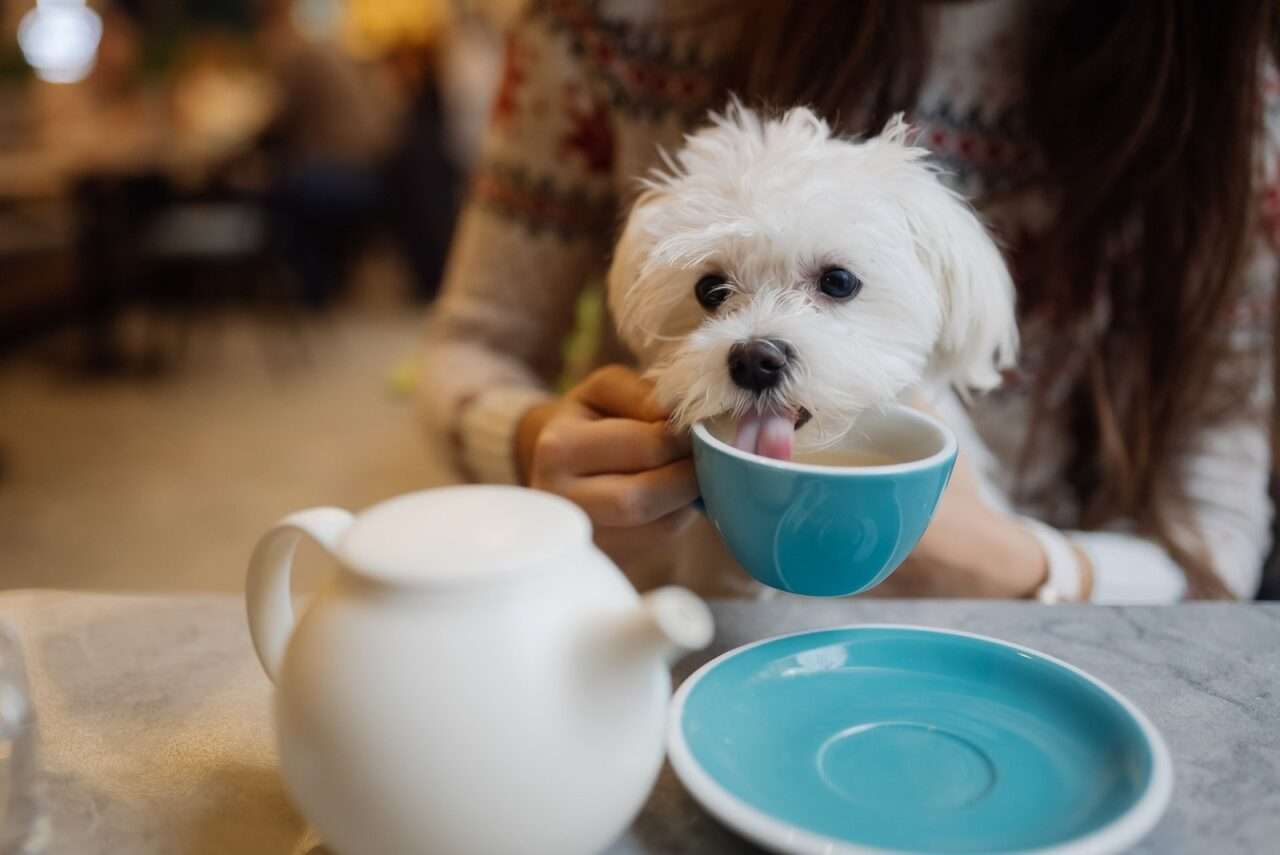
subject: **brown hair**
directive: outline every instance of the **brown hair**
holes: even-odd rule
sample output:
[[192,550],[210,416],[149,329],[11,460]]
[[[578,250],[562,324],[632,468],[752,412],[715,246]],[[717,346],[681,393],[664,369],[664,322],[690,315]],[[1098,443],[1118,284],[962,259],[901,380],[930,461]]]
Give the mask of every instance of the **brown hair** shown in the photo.
[[[1274,4],[1265,0],[1207,3],[1198,0],[1117,0],[1111,3],[1063,3],[1049,8],[1043,42],[1028,46],[1029,126],[1061,204],[1057,223],[1018,264],[1020,309],[1049,319],[1068,339],[1053,345],[1083,354],[1086,369],[1071,376],[1066,416],[1076,443],[1067,473],[1082,507],[1080,525],[1092,529],[1117,519],[1133,519],[1140,532],[1158,537],[1183,568],[1193,597],[1221,597],[1229,594],[1210,566],[1201,540],[1187,523],[1188,499],[1179,490],[1181,463],[1200,426],[1247,406],[1252,373],[1242,369],[1239,384],[1222,384],[1219,372],[1242,285],[1241,266],[1252,216],[1254,145],[1260,122],[1261,63],[1272,33]],[[738,18],[742,39],[726,83],[750,99],[780,106],[808,102],[853,133],[878,128],[894,112],[913,107],[926,49],[920,4],[887,0],[739,0],[725,13]],[[1040,375],[1033,424],[1043,424],[1054,375]],[[1100,330],[1085,323],[1101,304],[1110,311]],[[1132,237],[1117,259],[1117,235]]]

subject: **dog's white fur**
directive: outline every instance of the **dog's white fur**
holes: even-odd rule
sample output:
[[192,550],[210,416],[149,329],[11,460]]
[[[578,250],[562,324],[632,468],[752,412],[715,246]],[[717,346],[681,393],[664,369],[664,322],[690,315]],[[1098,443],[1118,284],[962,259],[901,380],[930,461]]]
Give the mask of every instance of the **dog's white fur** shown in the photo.
[[[804,432],[819,443],[839,438],[863,408],[890,402],[925,381],[949,383],[962,393],[993,388],[1014,358],[1017,344],[1013,289],[1002,255],[970,206],[940,182],[923,149],[907,143],[908,126],[897,116],[878,137],[862,141],[841,139],[811,110],[796,107],[777,117],[765,117],[734,101],[705,128],[687,137],[685,146],[647,179],[618,243],[608,278],[609,305],[623,339],[647,367],[660,399],[681,427],[727,412],[739,414],[754,408],[811,412],[816,429]],[[760,398],[735,386],[728,374],[728,348],[753,336],[785,340],[794,350],[793,368],[784,383]],[[817,280],[828,267],[844,267],[863,280],[861,293],[844,303],[819,292]],[[718,309],[708,312],[695,300],[694,284],[709,272],[726,276],[733,293]]]

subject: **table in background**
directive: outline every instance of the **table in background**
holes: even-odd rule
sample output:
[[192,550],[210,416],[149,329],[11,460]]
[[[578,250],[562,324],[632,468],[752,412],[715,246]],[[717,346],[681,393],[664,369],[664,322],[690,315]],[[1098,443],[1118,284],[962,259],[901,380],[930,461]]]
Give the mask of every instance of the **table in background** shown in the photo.
[[[303,822],[289,806],[276,767],[269,717],[270,688],[251,651],[241,601],[230,596],[125,596],[24,592],[0,595],[0,618],[16,627],[25,649],[41,734],[42,760],[52,822],[51,855],[159,855],[283,855],[324,851],[310,843]],[[714,648],[679,664],[677,681],[706,659],[737,645],[783,632],[863,622],[911,623],[977,632],[1030,646],[1073,663],[1109,683],[1137,703],[1166,736],[1174,759],[1175,783],[1171,808],[1153,833],[1134,851],[1148,853],[1259,853],[1280,840],[1280,605],[1198,604],[1161,608],[1048,607],[1031,604],[921,601],[821,601],[774,598],[766,602],[716,602],[717,638]],[[699,809],[666,768],[640,818],[609,853],[723,853],[753,851]]]

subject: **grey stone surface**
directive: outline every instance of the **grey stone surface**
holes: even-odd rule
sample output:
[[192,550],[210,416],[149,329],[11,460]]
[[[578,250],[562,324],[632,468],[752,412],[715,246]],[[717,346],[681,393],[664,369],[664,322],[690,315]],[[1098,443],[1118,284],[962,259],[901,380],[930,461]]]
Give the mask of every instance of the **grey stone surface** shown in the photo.
[[[15,626],[24,646],[41,735],[40,756],[50,820],[49,855],[188,853],[192,855],[321,855],[322,851],[289,805],[276,770],[269,723],[270,688],[252,656],[239,598],[229,596],[128,597],[61,593],[19,593],[0,596],[0,620]],[[967,630],[1027,645],[1075,664],[1120,690],[1143,709],[1166,736],[1175,762],[1174,802],[1156,830],[1134,851],[1144,853],[1256,853],[1272,850],[1280,835],[1280,606],[1211,604],[1158,608],[1046,607],[1030,604],[917,601],[819,601],[776,598],[769,601],[716,603],[718,630],[715,648],[679,663],[677,681],[714,655],[749,641],[796,630],[872,622],[906,623]],[[611,855],[754,852],[700,809],[667,769],[637,822],[610,851]]]

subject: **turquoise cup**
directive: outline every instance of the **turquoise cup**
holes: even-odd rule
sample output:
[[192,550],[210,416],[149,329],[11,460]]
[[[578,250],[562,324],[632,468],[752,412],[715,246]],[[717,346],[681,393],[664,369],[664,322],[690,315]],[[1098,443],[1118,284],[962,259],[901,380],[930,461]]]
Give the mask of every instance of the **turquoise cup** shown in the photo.
[[823,598],[861,593],[882,582],[904,561],[926,530],[953,470],[958,445],[951,431],[935,419],[905,406],[896,405],[864,414],[840,445],[822,450],[824,460],[873,454],[893,462],[882,465],[831,465],[769,459],[733,448],[729,425],[703,421],[693,428],[693,450],[703,509],[736,560],[760,583],[790,593]]

